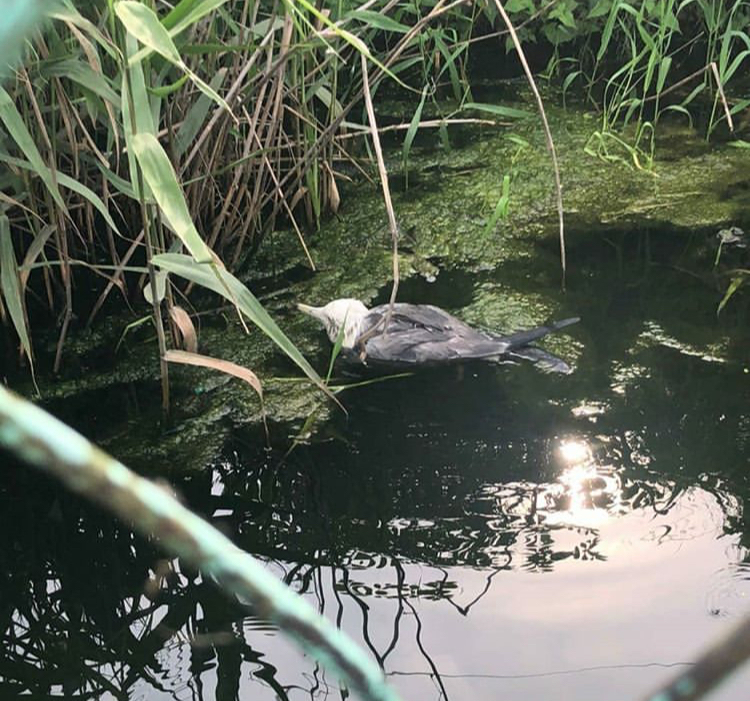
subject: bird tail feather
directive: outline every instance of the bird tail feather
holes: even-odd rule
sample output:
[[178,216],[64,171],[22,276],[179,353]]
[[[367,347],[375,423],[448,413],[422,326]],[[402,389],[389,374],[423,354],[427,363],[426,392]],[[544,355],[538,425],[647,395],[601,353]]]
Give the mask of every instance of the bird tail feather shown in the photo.
[[495,340],[507,344],[505,352],[522,347],[551,333],[555,332],[580,321],[580,317],[572,317],[560,321],[552,322],[546,325],[504,336],[498,336]]

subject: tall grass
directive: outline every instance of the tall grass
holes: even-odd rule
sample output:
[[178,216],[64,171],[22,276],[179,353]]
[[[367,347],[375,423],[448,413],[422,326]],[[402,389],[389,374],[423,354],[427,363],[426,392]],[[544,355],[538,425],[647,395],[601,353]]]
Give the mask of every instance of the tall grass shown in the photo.
[[[27,55],[6,90],[0,88],[0,159],[7,167],[2,182],[3,319],[7,312],[29,360],[33,358],[26,303],[32,293],[62,319],[54,366],[58,371],[73,311],[83,312],[74,292],[78,266],[94,272],[104,281],[97,299],[87,300],[86,323],[91,325],[107,298],[116,290],[128,299],[143,293],[151,304],[161,355],[165,408],[168,403],[166,348],[179,340],[175,329],[164,323],[163,308],[173,317],[176,274],[216,289],[237,305],[240,313],[256,323],[318,384],[320,379],[252,296],[225,268],[222,259],[235,268],[283,214],[292,224],[306,253],[303,229],[315,228],[336,192],[336,164],[351,157],[333,139],[357,96],[357,73],[351,58],[360,53],[376,66],[381,76],[391,73],[345,25],[381,32],[367,14],[320,11],[303,0],[284,3],[214,0],[182,0],[168,11],[158,12],[151,4],[125,0],[87,7],[86,16],[69,0],[64,0],[51,9],[52,23],[29,43]],[[173,259],[186,251],[178,266]]]
[[[750,4],[745,0],[645,0],[639,3],[628,0],[600,0],[593,5],[585,19],[604,22],[601,31],[591,35],[590,54],[584,56],[568,74],[566,86],[579,76],[585,79],[591,99],[599,103],[601,108],[601,126],[592,136],[587,147],[587,152],[612,160],[626,159],[641,167],[649,168],[653,164],[655,127],[661,117],[670,112],[681,114],[692,124],[693,118],[691,111],[700,96],[711,101],[710,115],[706,121],[706,137],[723,124],[733,131],[732,115],[750,106],[749,99],[726,100],[725,89],[750,58]],[[621,131],[629,127],[626,137]]]

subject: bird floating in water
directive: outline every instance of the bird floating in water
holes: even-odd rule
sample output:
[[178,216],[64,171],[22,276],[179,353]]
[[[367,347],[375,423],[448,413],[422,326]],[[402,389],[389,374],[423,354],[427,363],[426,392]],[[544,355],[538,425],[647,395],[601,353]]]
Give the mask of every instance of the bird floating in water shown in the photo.
[[332,344],[342,335],[341,356],[351,363],[393,369],[413,369],[418,367],[443,365],[472,360],[502,362],[523,359],[536,363],[546,370],[567,373],[572,371],[565,361],[530,344],[546,335],[578,322],[580,318],[571,318],[504,336],[475,329],[440,308],[430,305],[396,303],[388,321],[389,304],[368,308],[360,300],[344,298],[335,300],[319,308],[298,303],[298,309],[317,319],[323,324]]

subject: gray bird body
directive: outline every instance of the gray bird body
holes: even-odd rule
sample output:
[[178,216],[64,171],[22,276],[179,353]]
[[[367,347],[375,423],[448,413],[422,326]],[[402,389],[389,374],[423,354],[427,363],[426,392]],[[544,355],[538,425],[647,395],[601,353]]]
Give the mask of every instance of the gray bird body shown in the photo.
[[369,310],[358,300],[336,300],[320,308],[298,305],[300,309],[317,318],[325,325],[330,339],[334,343],[343,324],[345,332],[340,356],[351,363],[394,369],[413,369],[418,367],[443,365],[473,360],[508,361],[523,359],[539,364],[549,371],[569,372],[571,368],[562,360],[529,343],[578,321],[574,318],[504,336],[476,329],[436,306],[396,303],[384,332],[384,321],[390,305],[380,305]]

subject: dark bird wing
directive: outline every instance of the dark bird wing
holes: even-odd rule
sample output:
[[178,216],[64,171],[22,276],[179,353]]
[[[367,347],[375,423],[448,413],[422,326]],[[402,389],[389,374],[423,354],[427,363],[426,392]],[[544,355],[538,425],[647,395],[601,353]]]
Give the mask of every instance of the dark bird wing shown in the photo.
[[[506,336],[497,336],[477,330],[443,310],[435,306],[396,303],[385,334],[381,331],[365,340],[365,361],[395,367],[408,367],[445,364],[464,360],[497,358],[518,349],[526,348],[529,343],[579,320],[569,319]],[[362,336],[367,336],[368,332],[382,322],[388,311],[388,305],[381,305],[370,310],[364,322]],[[358,359],[362,352],[361,344],[356,344],[354,350],[347,353],[350,360]],[[517,357],[530,357],[535,355],[533,350],[525,356],[521,354]]]
[[[442,309],[431,305],[419,305],[404,303],[396,303],[388,327],[389,333],[397,333],[418,329],[422,329],[439,335],[452,336],[474,336],[488,338],[470,326]],[[385,304],[372,308],[366,318],[365,325],[369,327],[379,323],[386,316],[389,306]]]
[[[366,340],[365,347],[367,361],[398,366],[432,365],[496,356],[501,350],[496,339],[473,328],[441,309],[428,305],[416,305],[401,303],[395,305],[386,333],[379,333]],[[382,321],[387,313],[388,305],[382,305],[372,309],[365,320],[363,335]]]
[[544,372],[551,373],[569,374],[573,372],[572,367],[563,359],[535,346],[524,346],[510,351],[503,355],[502,359],[511,362],[516,362],[522,360],[530,362],[534,364]]
[[580,317],[574,317],[554,322],[531,329],[504,336],[494,335],[491,337],[498,342],[504,344],[507,351],[523,347],[551,333],[555,332],[580,321]]

